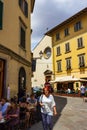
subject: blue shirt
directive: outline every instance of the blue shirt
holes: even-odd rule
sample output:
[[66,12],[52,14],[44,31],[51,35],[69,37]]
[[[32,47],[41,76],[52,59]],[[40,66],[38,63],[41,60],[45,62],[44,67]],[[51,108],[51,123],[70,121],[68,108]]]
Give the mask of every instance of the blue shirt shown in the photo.
[[10,104],[9,103],[5,103],[2,107],[1,105],[2,116],[5,116],[6,115],[6,111],[8,107]]

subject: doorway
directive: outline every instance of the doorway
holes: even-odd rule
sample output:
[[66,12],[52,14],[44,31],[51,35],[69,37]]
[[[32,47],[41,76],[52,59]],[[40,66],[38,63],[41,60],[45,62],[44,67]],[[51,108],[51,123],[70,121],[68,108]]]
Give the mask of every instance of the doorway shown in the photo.
[[5,61],[1,59],[0,60],[0,98],[4,96],[4,77],[5,65]]
[[19,85],[18,90],[18,99],[19,99],[24,96],[26,95],[26,73],[24,68],[22,66],[19,71],[19,80],[18,87]]

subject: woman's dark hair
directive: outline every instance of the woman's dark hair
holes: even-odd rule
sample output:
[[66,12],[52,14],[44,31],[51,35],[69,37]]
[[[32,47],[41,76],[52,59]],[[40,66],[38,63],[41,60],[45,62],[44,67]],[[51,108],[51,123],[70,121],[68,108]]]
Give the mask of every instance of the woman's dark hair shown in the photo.
[[32,92],[30,96],[31,97],[35,96],[34,92],[33,94]]
[[21,100],[22,103],[26,102],[26,97],[23,97]]

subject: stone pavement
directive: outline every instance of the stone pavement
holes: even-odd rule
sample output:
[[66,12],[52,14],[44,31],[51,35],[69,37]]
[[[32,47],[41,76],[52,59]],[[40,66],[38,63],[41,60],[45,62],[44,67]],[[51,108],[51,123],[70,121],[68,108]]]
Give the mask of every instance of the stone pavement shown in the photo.
[[[57,106],[58,115],[55,117],[54,117],[53,121],[54,127],[53,125],[53,130],[87,130],[87,102],[83,102],[83,99],[79,97],[68,97],[56,96],[55,99]],[[42,123],[40,122],[38,123],[37,123],[30,128],[29,130],[43,130],[42,125]]]

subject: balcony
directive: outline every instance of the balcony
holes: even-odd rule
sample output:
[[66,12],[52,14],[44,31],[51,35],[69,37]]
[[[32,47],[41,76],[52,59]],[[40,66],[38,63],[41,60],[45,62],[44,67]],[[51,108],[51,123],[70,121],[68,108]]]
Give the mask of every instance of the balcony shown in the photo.
[[80,68],[85,67],[85,63],[80,63],[79,66]]

